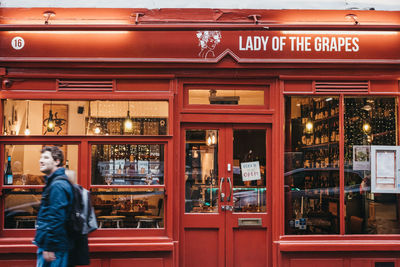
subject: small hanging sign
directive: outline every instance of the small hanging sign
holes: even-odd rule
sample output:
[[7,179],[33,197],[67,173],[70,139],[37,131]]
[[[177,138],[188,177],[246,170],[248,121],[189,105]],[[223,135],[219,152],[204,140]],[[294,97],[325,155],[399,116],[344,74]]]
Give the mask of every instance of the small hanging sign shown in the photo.
[[259,161],[256,161],[252,162],[243,162],[241,163],[242,179],[244,181],[259,180],[261,179],[261,175],[260,170]]

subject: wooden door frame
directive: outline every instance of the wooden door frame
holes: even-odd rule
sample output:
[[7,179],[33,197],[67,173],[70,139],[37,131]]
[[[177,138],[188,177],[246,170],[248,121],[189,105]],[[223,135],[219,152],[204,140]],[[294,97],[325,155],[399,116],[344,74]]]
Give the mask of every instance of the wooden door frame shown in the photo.
[[[272,204],[272,189],[271,191],[272,181],[272,123],[248,123],[244,124],[236,123],[182,123],[181,127],[180,136],[181,143],[180,146],[180,151],[183,160],[180,162],[179,173],[179,187],[183,189],[179,192],[180,214],[180,250],[180,264],[185,267],[184,249],[185,235],[185,227],[193,222],[193,227],[197,227],[198,222],[193,214],[193,219],[187,220],[189,215],[185,213],[185,187],[184,183],[185,165],[185,140],[186,142],[185,131],[188,129],[216,129],[220,130],[220,146],[218,152],[218,161],[220,166],[219,171],[219,179],[226,176],[227,172],[225,166],[229,161],[232,165],[232,158],[227,159],[226,155],[233,156],[233,144],[229,143],[233,136],[233,129],[265,129],[266,133],[266,165],[271,167],[266,169],[266,185],[267,191],[266,198],[266,213],[258,216],[262,216],[267,219],[263,223],[263,227],[265,227],[267,235],[266,239],[267,241],[266,261],[269,266],[272,262],[272,222],[271,218]],[[233,245],[228,248],[227,219],[228,215],[226,211],[222,213],[220,204],[216,216],[222,217],[224,221],[223,230],[219,234],[221,239],[226,243],[220,247],[219,256],[221,252],[224,257],[219,257],[218,261],[219,266],[232,266],[233,262]],[[246,214],[247,213],[233,214],[230,216],[248,218],[254,216],[254,213]],[[227,193],[228,187],[227,182],[223,186],[223,191]],[[223,152],[221,148],[225,150]],[[206,226],[212,226],[212,224]]]

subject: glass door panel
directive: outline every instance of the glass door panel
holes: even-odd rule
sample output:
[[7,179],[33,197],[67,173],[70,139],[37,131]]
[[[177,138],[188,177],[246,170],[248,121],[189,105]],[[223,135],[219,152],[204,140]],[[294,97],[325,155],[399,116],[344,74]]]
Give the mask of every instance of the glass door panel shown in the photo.
[[185,156],[185,213],[214,213],[218,212],[218,196],[219,192],[218,169],[218,130],[186,130]]
[[233,129],[233,198],[234,212],[266,212],[266,144],[266,131],[263,129]]

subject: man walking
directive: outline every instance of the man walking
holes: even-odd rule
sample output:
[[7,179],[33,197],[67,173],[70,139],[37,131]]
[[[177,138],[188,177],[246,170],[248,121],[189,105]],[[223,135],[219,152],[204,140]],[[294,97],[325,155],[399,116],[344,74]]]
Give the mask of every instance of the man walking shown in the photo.
[[43,190],[42,198],[39,212],[37,218],[36,233],[33,243],[38,246],[37,257],[37,267],[66,267],[68,263],[68,251],[72,242],[69,238],[66,229],[66,224],[71,208],[73,197],[72,188],[66,179],[55,179],[59,176],[65,177],[65,170],[63,167],[64,156],[62,151],[58,147],[52,146],[46,146],[41,150],[40,165],[40,171],[45,174],[46,184]]

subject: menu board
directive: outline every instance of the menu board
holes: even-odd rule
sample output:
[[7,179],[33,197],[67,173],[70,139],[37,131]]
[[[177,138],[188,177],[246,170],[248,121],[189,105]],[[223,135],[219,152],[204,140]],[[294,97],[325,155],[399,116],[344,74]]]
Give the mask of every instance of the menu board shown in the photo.
[[399,166],[399,159],[398,155],[399,151],[399,148],[395,146],[371,146],[371,193],[400,193],[400,183],[398,170]]

